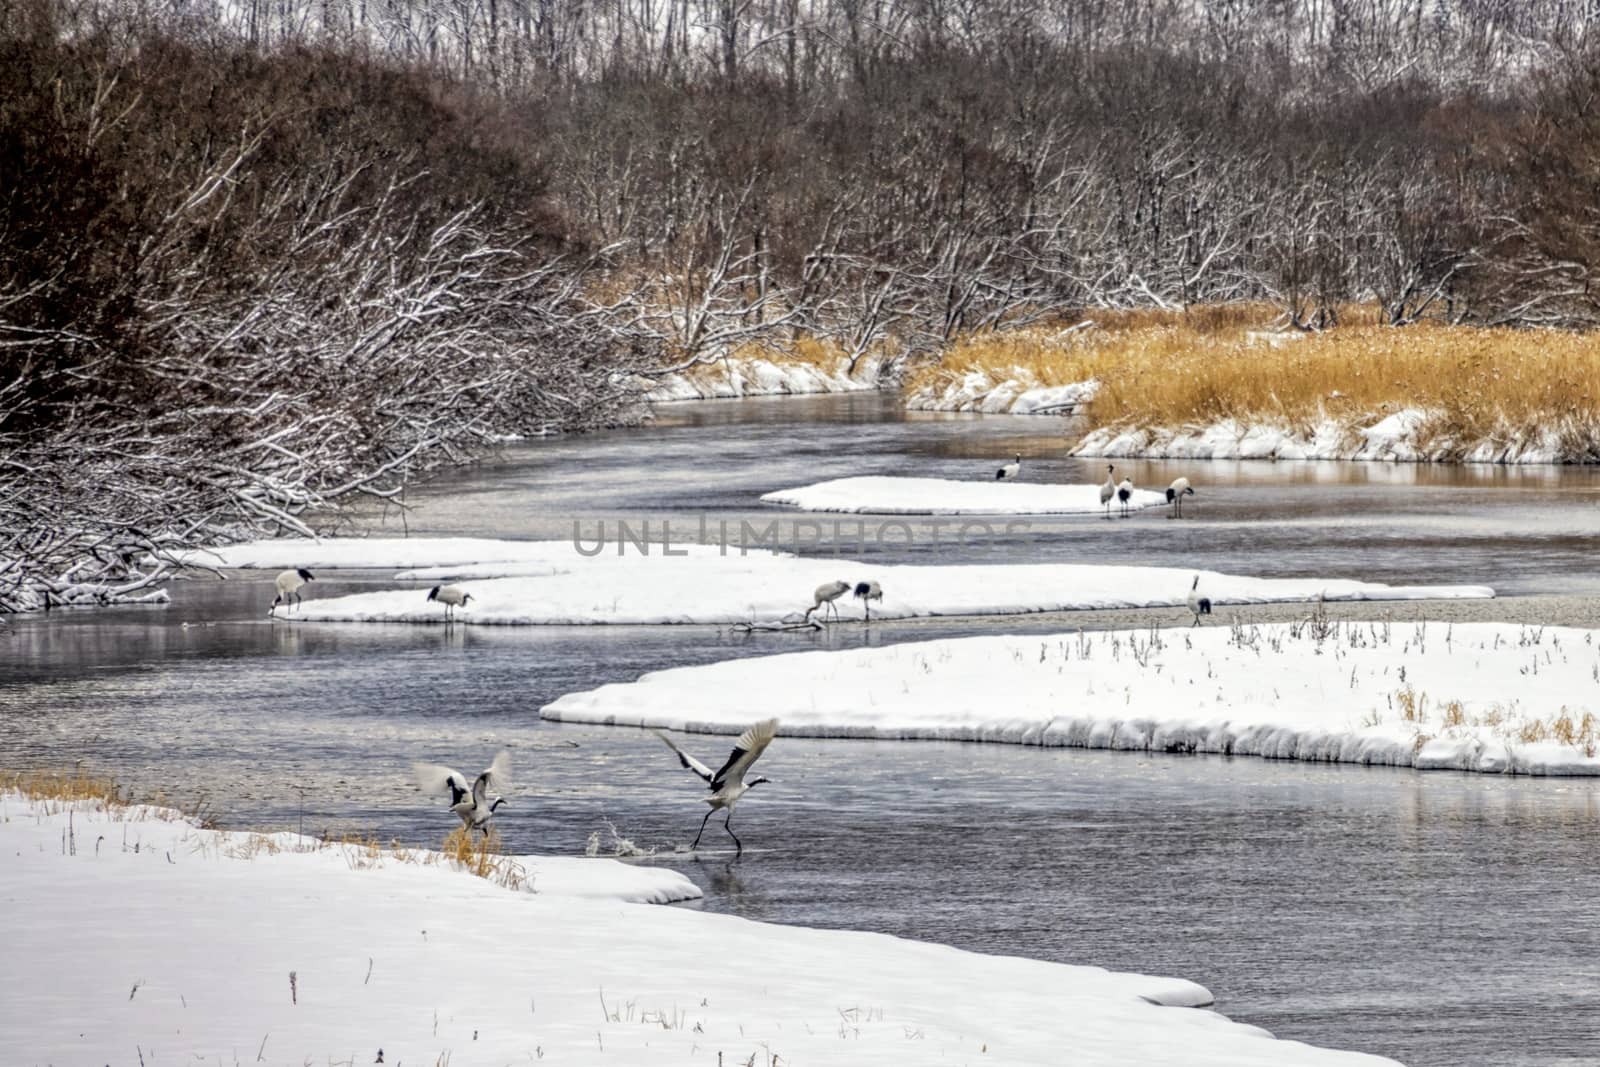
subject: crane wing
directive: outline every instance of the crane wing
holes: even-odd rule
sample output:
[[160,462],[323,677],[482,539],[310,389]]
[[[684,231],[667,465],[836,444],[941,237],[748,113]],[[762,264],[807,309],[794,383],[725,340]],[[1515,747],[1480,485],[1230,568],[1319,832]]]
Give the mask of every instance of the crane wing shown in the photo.
[[708,783],[712,781],[713,773],[710,768],[683,750],[673,741],[665,735],[657,731],[652,730],[652,732],[673,750],[678,755],[681,765],[692,772]]
[[754,724],[740,735],[728,759],[710,780],[713,790],[719,790],[729,781],[739,781],[774,738],[778,725],[778,719],[772,718]]
[[413,762],[412,767],[413,780],[423,792],[434,794],[445,792],[452,780],[456,781],[458,790],[465,792],[467,788],[465,780],[456,770],[443,765],[424,762]]
[[488,768],[481,772],[474,783],[473,795],[481,795],[490,790],[501,792],[509,790],[511,786],[510,773],[511,767],[509,750],[502,750],[496,754]]

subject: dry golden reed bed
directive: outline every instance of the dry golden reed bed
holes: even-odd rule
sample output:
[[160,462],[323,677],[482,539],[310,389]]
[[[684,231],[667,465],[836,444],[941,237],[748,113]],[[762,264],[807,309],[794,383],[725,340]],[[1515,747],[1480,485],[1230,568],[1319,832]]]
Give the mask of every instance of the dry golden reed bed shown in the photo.
[[1270,329],[1277,310],[1267,305],[1227,305],[1188,312],[1087,312],[1090,329],[1038,328],[963,338],[938,361],[915,369],[903,384],[908,393],[941,388],[979,370],[995,382],[1018,377],[1044,387],[1096,379],[1102,384],[1087,414],[1092,428],[1197,428],[1221,422],[1266,423],[1305,433],[1327,420],[1364,425],[1404,408],[1430,412],[1426,432],[1430,440],[1468,446],[1483,441],[1514,443],[1553,434],[1565,459],[1600,461],[1600,333],[1484,328],[1423,323],[1398,328],[1381,325],[1375,309],[1349,308],[1338,327],[1317,334]]

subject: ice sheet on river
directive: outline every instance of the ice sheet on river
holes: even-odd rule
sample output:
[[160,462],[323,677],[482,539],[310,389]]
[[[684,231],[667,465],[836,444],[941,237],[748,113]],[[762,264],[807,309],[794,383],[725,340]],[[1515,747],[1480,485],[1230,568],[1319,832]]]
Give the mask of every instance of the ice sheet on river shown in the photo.
[[[1026,481],[1028,462],[1023,460],[1021,481],[962,481],[946,479],[878,476],[849,477],[763,494],[761,501],[789,505],[808,511],[924,515],[1101,514],[1100,486],[1035,483]],[[1164,493],[1136,489],[1130,506],[1139,509],[1165,505]]]
[[[735,547],[724,557],[711,547],[683,556],[664,557],[658,544],[647,557],[630,549],[621,557],[610,547],[595,557],[584,557],[570,544],[538,575],[458,581],[474,599],[455,615],[464,621],[487,624],[722,624],[775,620],[810,609],[814,588],[831,581],[878,581],[884,598],[870,607],[873,618],[1006,614],[1101,608],[1182,607],[1196,572],[1214,605],[1302,601],[1320,594],[1331,600],[1394,600],[1492,597],[1494,590],[1479,586],[1397,586],[1336,579],[1266,579],[1171,568],[1049,564],[1027,565],[891,565],[762,553],[741,557]],[[426,589],[413,588],[307,600],[279,617],[299,621],[439,622],[444,606],[426,599]],[[841,619],[862,619],[863,605],[847,594],[837,601]],[[451,567],[428,571],[429,582],[450,576]]]
[[843,651],[795,653],[655,672],[637,680],[563,696],[541,710],[546,719],[736,733],[758,713],[780,717],[783,732],[815,736],[950,739],[1129,750],[1215,753],[1489,772],[1599,775],[1600,643],[1594,631],[1491,624],[1466,625],[1311,622],[1297,624],[949,639]]
[[[151,1064],[371,1062],[468,1065],[537,1062],[584,1065],[778,1062],[859,1067],[935,1062],[1137,1067],[1181,1063],[1198,1067],[1377,1067],[1390,1061],[1274,1040],[1266,1032],[1190,1006],[1212,999],[1204,988],[1187,981],[972,953],[875,934],[768,925],[726,915],[629,903],[568,891],[535,869],[532,885],[516,891],[444,866],[407,862],[360,847],[297,851],[279,837],[276,849],[137,809],[105,813],[80,804],[70,813],[0,793],[0,899],[6,900],[8,958],[27,961],[27,981],[13,982],[0,1006],[8,1063],[128,1063],[135,1048]],[[610,860],[570,860],[571,869],[602,883],[616,873]],[[631,874],[693,889],[674,871],[644,869]]]

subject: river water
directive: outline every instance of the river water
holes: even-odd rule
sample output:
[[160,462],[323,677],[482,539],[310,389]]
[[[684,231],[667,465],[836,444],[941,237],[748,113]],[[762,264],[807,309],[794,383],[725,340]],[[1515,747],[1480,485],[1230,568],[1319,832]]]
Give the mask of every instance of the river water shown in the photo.
[[[561,693],[672,666],[778,651],[992,632],[995,620],[889,623],[816,635],[737,635],[706,627],[440,627],[271,624],[269,574],[179,584],[171,607],[59,613],[15,621],[0,641],[0,767],[66,767],[81,759],[139,791],[206,808],[231,827],[361,830],[419,845],[438,841],[454,820],[408,785],[405,767],[415,757],[479,766],[501,745],[514,750],[518,785],[499,822],[513,850],[581,852],[593,832],[611,848],[609,827],[685,869],[708,893],[701,907],[775,921],[878,930],[971,948],[1192,978],[1212,988],[1222,1011],[1286,1037],[1386,1054],[1416,1065],[1596,1063],[1600,1041],[1600,790],[1595,783],[998,746],[780,739],[762,763],[771,779],[738,811],[745,858],[684,863],[670,849],[691,839],[702,815],[698,783],[645,731],[541,724],[536,709]],[[1175,464],[1119,462],[1142,485],[1187,473],[1199,487],[1191,520],[1059,518],[959,547],[901,535],[863,549],[882,559],[1176,563],[1249,573],[1482,583],[1516,595],[1600,593],[1594,558],[1600,474],[1584,469],[1486,470],[1322,464]],[[881,396],[671,405],[648,428],[527,444],[411,495],[410,533],[562,538],[606,520],[768,524],[776,513],[752,502],[763,491],[864,472],[974,477],[1021,450],[1026,478],[1100,481],[1104,464],[1061,459],[1058,422],[1043,419],[904,416]],[[317,595],[394,584],[387,573],[325,573]],[[1076,621],[1006,619],[1007,628],[1054,631]],[[685,743],[713,760],[727,740],[696,737]],[[398,516],[371,515],[367,526],[399,531]]]

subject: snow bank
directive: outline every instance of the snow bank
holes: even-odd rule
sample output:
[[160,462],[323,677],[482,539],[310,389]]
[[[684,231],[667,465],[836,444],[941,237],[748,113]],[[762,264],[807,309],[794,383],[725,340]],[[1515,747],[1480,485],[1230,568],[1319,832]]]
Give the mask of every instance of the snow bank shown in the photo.
[[667,374],[642,383],[646,386],[645,399],[654,402],[714,399],[764,395],[832,393],[876,390],[877,364],[860,366],[856,376],[851,376],[843,363],[833,370],[803,362],[774,362],[769,360],[729,357],[693,368],[691,372]]
[[927,385],[910,392],[905,399],[905,407],[910,410],[965,411],[991,413],[1069,415],[1077,412],[1092,399],[1099,388],[1099,381],[1091,380],[1055,386],[1040,386],[1031,372],[1021,368],[1012,368],[1011,375],[998,380],[983,371],[975,371],[938,385]]
[[[1099,485],[1034,484],[1024,481],[960,481],[932,478],[866,476],[839,479],[763,494],[761,501],[794,506],[809,511],[928,515],[1100,514]],[[1130,506],[1140,509],[1165,505],[1163,493],[1137,489]],[[1026,478],[1027,463],[1024,459],[1023,473]]]
[[1387,415],[1368,425],[1324,418],[1308,429],[1298,429],[1281,423],[1226,420],[1212,425],[1137,429],[1122,427],[1103,428],[1087,434],[1072,451],[1073,455],[1087,457],[1134,457],[1204,459],[1350,460],[1405,462],[1474,462],[1508,464],[1533,464],[1590,461],[1595,457],[1567,446],[1567,440],[1594,440],[1596,434],[1564,432],[1559,428],[1547,428],[1532,436],[1508,429],[1488,440],[1464,441],[1432,429],[1433,414],[1424,410],[1406,409]]
[[[781,618],[812,607],[812,591],[824,582],[878,580],[884,599],[871,605],[873,618],[1003,614],[1105,608],[1182,606],[1196,572],[1214,604],[1302,601],[1321,594],[1332,600],[1395,600],[1493,597],[1493,590],[1482,586],[1394,586],[1345,580],[1248,578],[1186,569],[1052,564],[1028,565],[875,565],[856,561],[763,554],[740,557],[735,547],[723,558],[714,545],[685,557],[663,557],[657,545],[651,555],[605,553],[584,559],[569,544],[570,564],[540,576],[485,579],[462,584],[474,599],[454,614],[461,621],[485,624],[721,624]],[[444,609],[418,588],[309,599],[279,617],[287,621],[442,622]],[[862,604],[846,596],[837,602],[842,619],[861,619]],[[958,523],[942,533],[951,544],[958,539]]]
[[[1281,1041],[1209,1011],[1166,1006],[1209,1003],[1210,993],[1191,982],[972,953],[871,934],[782,927],[684,909],[644,907],[555,890],[548,872],[537,876],[534,893],[513,892],[452,869],[384,859],[369,864],[362,849],[272,853],[225,835],[128,811],[55,810],[0,794],[0,898],[6,902],[6,958],[26,962],[27,981],[14,981],[0,1005],[8,1061],[19,1063],[371,1062],[470,1065],[540,1062],[581,1065],[787,1063],[858,1065],[954,1062],[1018,1064],[1373,1067],[1393,1062]],[[574,860],[570,869],[599,883],[621,867],[608,861]],[[634,870],[664,883],[683,881],[669,870]]]
[[1146,751],[1201,752],[1471,771],[1561,775],[1600,775],[1600,726],[1588,709],[1600,710],[1600,651],[1593,631],[1480,624],[1454,626],[1310,622],[1277,626],[950,639],[844,651],[795,653],[651,673],[636,681],[563,696],[540,711],[546,719],[736,733],[749,723],[754,706],[781,719],[783,733],[816,736],[951,739]]

